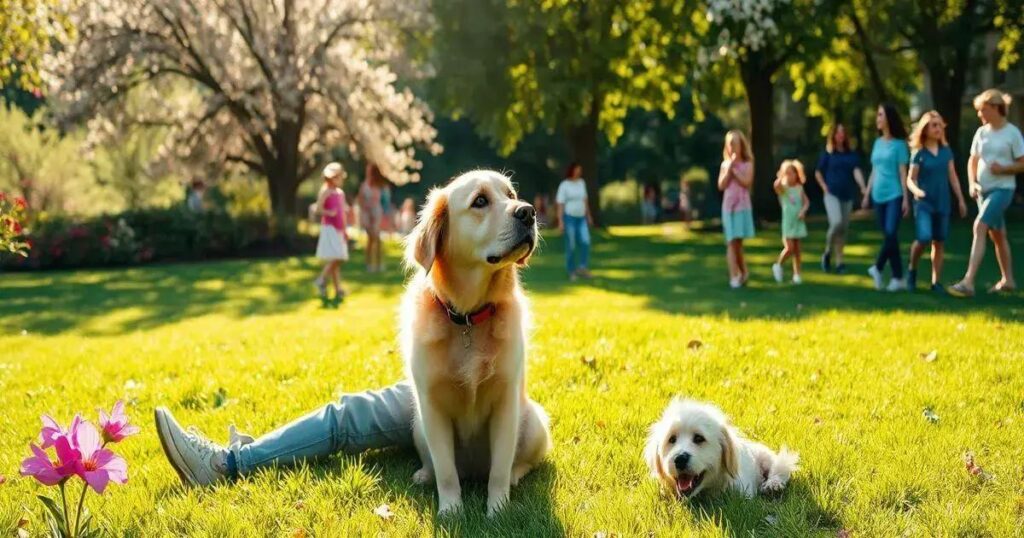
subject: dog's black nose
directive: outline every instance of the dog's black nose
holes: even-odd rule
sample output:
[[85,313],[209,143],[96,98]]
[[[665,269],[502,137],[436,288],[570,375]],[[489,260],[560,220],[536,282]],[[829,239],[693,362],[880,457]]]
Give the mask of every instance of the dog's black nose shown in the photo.
[[536,211],[532,205],[524,204],[515,209],[514,213],[514,217],[528,226],[532,226],[535,223]]
[[674,458],[673,462],[676,469],[681,471],[686,469],[690,458],[690,454],[685,452],[679,454]]

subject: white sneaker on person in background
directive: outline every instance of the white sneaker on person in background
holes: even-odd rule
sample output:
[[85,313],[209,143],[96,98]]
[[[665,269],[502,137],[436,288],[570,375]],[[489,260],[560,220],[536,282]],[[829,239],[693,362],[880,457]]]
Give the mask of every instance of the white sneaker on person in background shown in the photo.
[[883,290],[883,277],[880,271],[875,265],[871,265],[867,271],[869,275],[873,278],[874,286],[876,290]]
[[742,287],[743,283],[740,277],[731,277],[729,283],[731,288],[733,289],[737,289]]
[[165,407],[158,407],[154,412],[157,434],[166,457],[185,485],[190,486],[207,486],[227,480],[227,449],[207,439],[194,429],[185,431]]
[[890,280],[890,281],[886,289],[890,292],[905,291],[908,289],[907,285],[906,280],[901,278],[900,279],[894,278]]
[[792,278],[793,285],[794,284],[798,284],[796,285],[802,284],[802,278],[800,274],[794,274]]
[[784,274],[782,266],[778,263],[774,263],[771,268],[772,272],[774,278],[777,283],[782,283],[784,279]]

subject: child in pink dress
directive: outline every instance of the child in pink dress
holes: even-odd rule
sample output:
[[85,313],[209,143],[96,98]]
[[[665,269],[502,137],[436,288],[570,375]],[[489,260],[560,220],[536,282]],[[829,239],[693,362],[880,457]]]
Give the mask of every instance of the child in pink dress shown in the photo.
[[[339,186],[344,177],[344,170],[339,163],[332,162],[323,169],[324,183],[319,193],[316,207],[321,216],[321,227],[315,256],[325,262],[324,268],[314,282],[324,306],[337,306],[344,300],[345,292],[341,287],[340,264],[348,259],[348,242],[345,217],[346,209],[345,194]],[[333,301],[327,297],[326,282],[327,276],[331,278],[335,292]]]

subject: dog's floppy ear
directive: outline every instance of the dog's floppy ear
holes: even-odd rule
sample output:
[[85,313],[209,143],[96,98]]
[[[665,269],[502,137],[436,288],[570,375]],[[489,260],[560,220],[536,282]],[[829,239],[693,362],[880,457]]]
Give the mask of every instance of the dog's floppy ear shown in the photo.
[[420,212],[417,224],[407,240],[406,255],[407,263],[411,264],[416,263],[429,273],[436,259],[440,254],[443,241],[447,228],[447,195],[443,189],[434,189],[429,194],[426,202]]
[[735,435],[731,432],[729,426],[723,424],[721,427],[721,444],[722,450],[721,459],[721,463],[727,474],[734,479],[737,477],[739,464],[738,457],[738,449]]
[[664,470],[659,453],[659,447],[664,437],[664,432],[659,422],[651,426],[651,429],[643,453],[644,459],[653,477],[671,490],[673,481]]

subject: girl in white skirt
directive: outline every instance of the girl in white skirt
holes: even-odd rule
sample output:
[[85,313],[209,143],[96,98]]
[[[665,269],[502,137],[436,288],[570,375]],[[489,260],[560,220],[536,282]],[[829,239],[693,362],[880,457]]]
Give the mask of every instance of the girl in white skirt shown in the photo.
[[[348,242],[345,219],[346,203],[344,193],[339,185],[344,178],[344,170],[338,162],[332,162],[325,167],[322,174],[324,181],[318,196],[316,207],[321,216],[321,227],[315,256],[325,262],[324,268],[314,282],[324,306],[337,306],[343,301],[345,294],[340,281],[340,264],[348,259]],[[326,281],[329,276],[332,280],[336,296],[331,300],[327,297]]]

